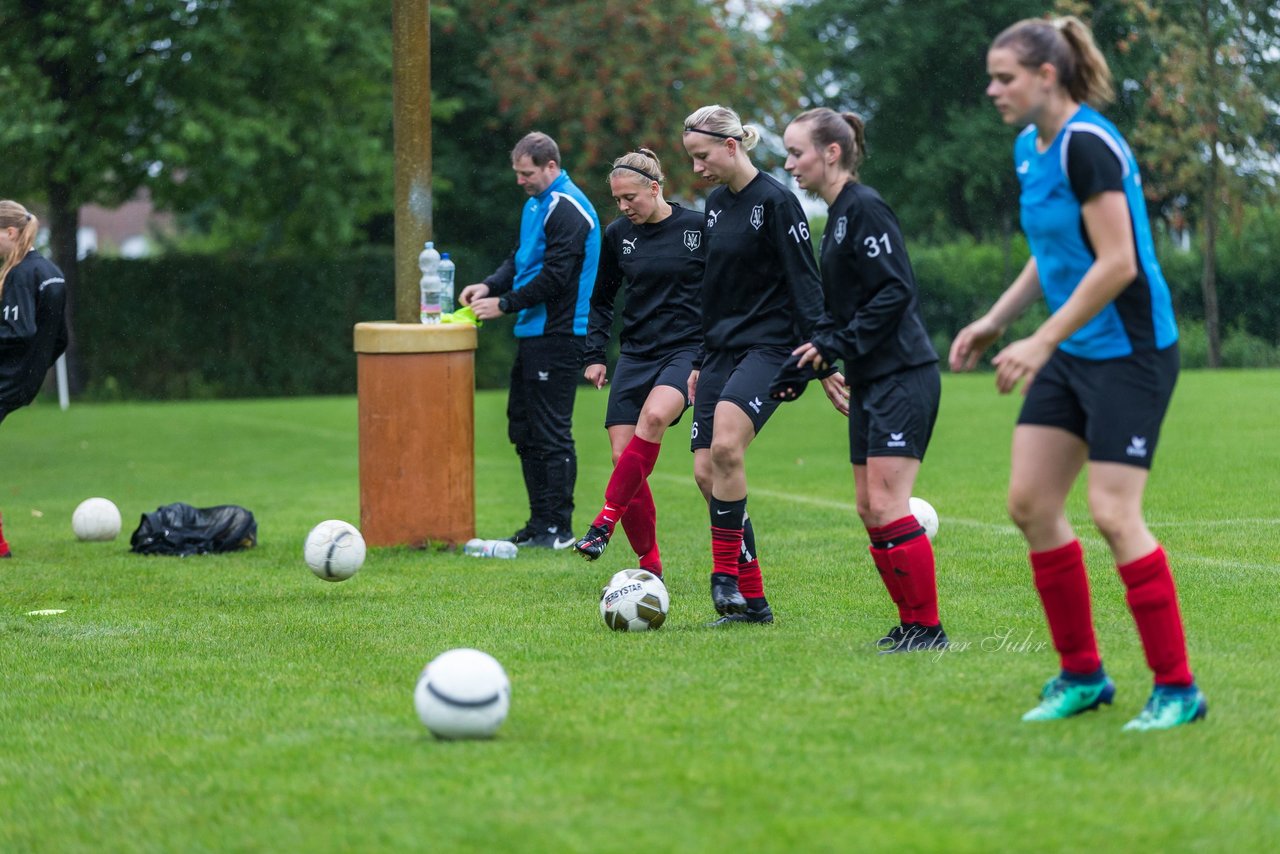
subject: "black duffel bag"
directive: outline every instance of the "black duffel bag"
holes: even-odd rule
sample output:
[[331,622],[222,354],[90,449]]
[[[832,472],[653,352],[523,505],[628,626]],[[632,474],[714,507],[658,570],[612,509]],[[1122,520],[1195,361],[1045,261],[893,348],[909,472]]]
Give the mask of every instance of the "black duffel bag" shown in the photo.
[[131,537],[131,550],[141,554],[180,556],[234,551],[256,546],[257,523],[251,511],[236,505],[224,505],[206,508],[197,508],[184,503],[174,503],[162,506],[152,513],[143,514],[140,524]]

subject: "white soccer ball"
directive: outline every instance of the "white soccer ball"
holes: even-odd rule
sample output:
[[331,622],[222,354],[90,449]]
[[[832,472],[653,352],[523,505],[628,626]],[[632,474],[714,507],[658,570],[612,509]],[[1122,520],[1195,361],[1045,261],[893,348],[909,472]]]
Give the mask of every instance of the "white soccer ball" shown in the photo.
[[109,541],[115,539],[120,532],[122,523],[121,515],[116,505],[106,498],[96,497],[87,499],[79,504],[73,513],[72,522],[73,531],[81,541]]
[[927,538],[931,541],[935,539],[939,528],[939,517],[933,506],[923,499],[912,496],[909,500],[909,509],[925,530]]
[[600,613],[605,623],[609,628],[619,631],[645,631],[659,628],[665,620],[670,604],[669,595],[661,579],[648,571],[639,569],[628,569],[618,572],[603,589],[600,604]]
[[485,652],[468,648],[457,648],[441,654],[426,665],[415,686],[414,705],[420,720],[439,739],[491,738],[508,715],[510,703],[510,682],[500,663]]
[[316,576],[327,581],[341,581],[352,577],[362,566],[366,553],[366,544],[357,528],[344,521],[338,520],[327,520],[314,527],[308,535],[304,545],[304,559]]

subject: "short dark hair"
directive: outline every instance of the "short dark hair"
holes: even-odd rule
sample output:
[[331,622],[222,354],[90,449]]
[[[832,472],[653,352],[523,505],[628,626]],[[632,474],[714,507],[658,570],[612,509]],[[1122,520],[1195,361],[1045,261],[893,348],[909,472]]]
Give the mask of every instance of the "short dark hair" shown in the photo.
[[527,134],[517,142],[511,153],[512,163],[524,156],[529,156],[535,166],[542,167],[552,161],[561,166],[561,158],[558,146],[554,139],[545,133],[535,131]]

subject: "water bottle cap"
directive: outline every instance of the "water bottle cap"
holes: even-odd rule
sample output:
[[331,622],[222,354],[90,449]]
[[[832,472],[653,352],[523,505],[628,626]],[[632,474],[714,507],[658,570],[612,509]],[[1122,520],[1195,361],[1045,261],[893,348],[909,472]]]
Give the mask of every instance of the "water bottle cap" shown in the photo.
[[424,248],[434,248],[434,244],[433,241],[426,241],[425,244]]
[[449,259],[451,254],[447,252],[443,252],[445,253],[442,253],[442,260]]

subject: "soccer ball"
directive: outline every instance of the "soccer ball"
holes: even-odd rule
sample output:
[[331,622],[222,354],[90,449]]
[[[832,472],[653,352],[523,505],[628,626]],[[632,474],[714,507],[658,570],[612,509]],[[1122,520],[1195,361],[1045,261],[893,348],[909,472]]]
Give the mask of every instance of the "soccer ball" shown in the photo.
[[669,595],[661,579],[648,571],[640,569],[626,569],[617,573],[603,589],[600,604],[600,614],[609,628],[619,631],[645,631],[659,628],[665,620],[669,607]]
[[327,520],[314,527],[308,535],[304,545],[304,559],[315,575],[323,580],[336,582],[348,579],[359,570],[365,559],[366,545],[360,532],[353,526],[341,520]]
[[81,502],[74,511],[72,519],[72,528],[77,537],[84,541],[111,541],[120,533],[122,522],[120,512],[115,504],[106,498],[94,497]]
[[924,529],[927,537],[931,541],[935,539],[939,528],[939,519],[936,511],[933,506],[923,499],[912,496],[909,500],[909,509]]
[[415,686],[414,705],[420,720],[439,739],[490,738],[507,717],[510,704],[510,682],[500,663],[490,655],[476,649],[458,648],[441,654],[426,665]]

